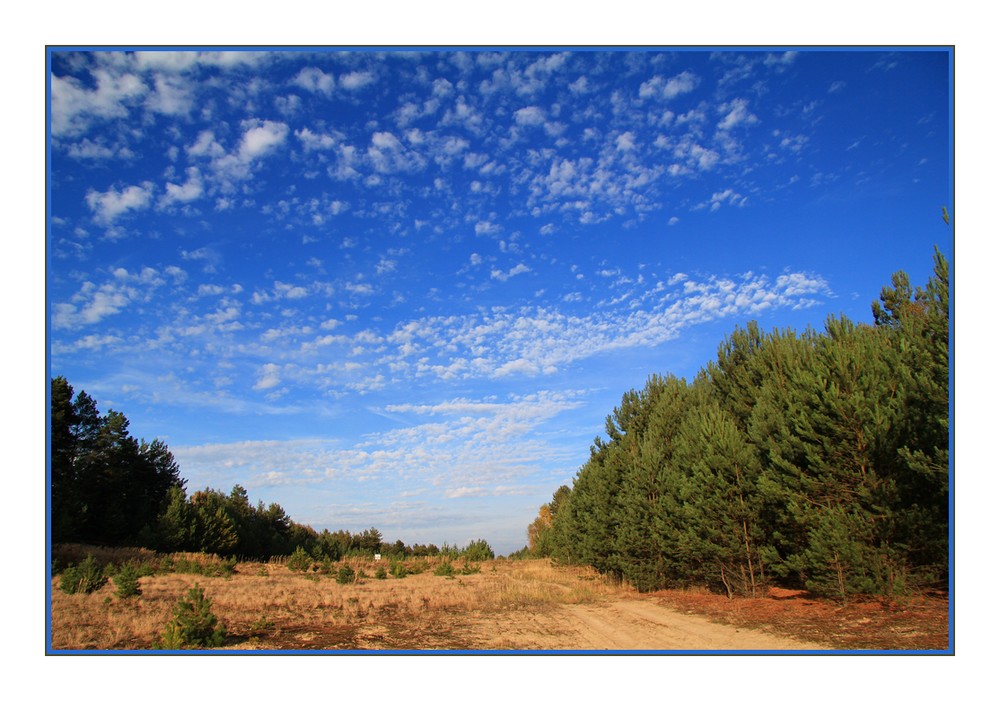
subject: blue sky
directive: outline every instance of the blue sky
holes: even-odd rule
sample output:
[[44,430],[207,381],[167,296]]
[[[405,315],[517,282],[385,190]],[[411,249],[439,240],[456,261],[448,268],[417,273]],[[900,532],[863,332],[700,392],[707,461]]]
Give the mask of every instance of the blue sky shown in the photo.
[[502,554],[526,544],[525,528],[559,485],[570,483],[621,394],[657,372],[692,378],[734,328],[755,319],[766,329],[820,327],[830,313],[870,322],[870,305],[895,270],[905,269],[917,285],[929,276],[934,244],[952,257],[951,230],[941,222],[941,205],[952,206],[953,172],[949,52],[927,50],[434,50],[50,52],[48,291],[50,370],[130,418],[133,436],[166,440],[193,490],[244,485],[253,501],[278,502],[298,522],[332,530],[377,527],[388,540],[463,544],[484,537]]

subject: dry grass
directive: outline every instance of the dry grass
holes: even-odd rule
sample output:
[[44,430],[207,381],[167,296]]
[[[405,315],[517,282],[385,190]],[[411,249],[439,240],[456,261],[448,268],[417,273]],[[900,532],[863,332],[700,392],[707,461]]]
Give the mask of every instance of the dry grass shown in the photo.
[[143,594],[137,599],[121,601],[113,595],[114,585],[110,582],[101,591],[86,595],[68,595],[58,589],[58,576],[52,580],[52,649],[152,649],[172,615],[174,605],[196,583],[204,589],[215,614],[228,630],[227,649],[453,649],[466,645],[465,623],[470,617],[504,611],[537,611],[560,604],[596,603],[609,596],[629,596],[632,590],[604,579],[586,568],[555,568],[545,561],[501,561],[478,563],[480,573],[447,577],[432,574],[440,559],[430,558],[416,566],[424,571],[401,578],[373,579],[377,566],[368,560],[347,562],[364,575],[351,584],[338,584],[334,576],[293,572],[281,564],[241,563],[229,579],[188,574],[164,574],[139,579]]
[[[152,650],[173,613],[174,605],[196,584],[203,588],[215,614],[227,629],[226,650],[406,650],[601,649],[630,644],[633,649],[654,646],[660,639],[642,639],[643,625],[624,624],[615,617],[631,603],[641,608],[655,602],[686,614],[698,613],[741,628],[759,628],[841,649],[939,649],[948,644],[948,597],[923,597],[889,607],[864,602],[847,606],[799,595],[740,600],[695,592],[661,592],[640,595],[630,587],[601,576],[589,568],[554,566],[547,561],[499,561],[478,563],[479,573],[446,577],[433,574],[442,557],[406,562],[416,572],[403,578],[373,578],[379,566],[368,560],[345,563],[366,575],[349,584],[336,583],[337,562],[332,575],[292,572],[283,564],[240,563],[230,578],[171,573],[140,578],[141,597],[119,600],[112,581],[93,594],[68,595],[60,590],[58,575],[51,582],[51,649],[56,650]],[[107,551],[98,556],[109,563],[141,559],[150,553]],[[179,555],[174,560],[204,558],[203,566],[218,564],[211,556]],[[655,615],[646,627],[655,627]],[[453,563],[460,572],[464,562]]]

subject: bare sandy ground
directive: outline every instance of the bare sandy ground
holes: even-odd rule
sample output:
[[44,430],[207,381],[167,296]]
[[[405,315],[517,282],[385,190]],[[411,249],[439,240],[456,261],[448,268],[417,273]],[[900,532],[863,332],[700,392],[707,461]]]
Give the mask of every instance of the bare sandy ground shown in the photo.
[[560,604],[547,611],[529,613],[508,612],[502,616],[482,616],[473,622],[466,634],[470,649],[496,649],[606,651],[617,650],[709,651],[730,650],[757,651],[782,650],[818,650],[820,646],[744,628],[715,623],[697,615],[683,613],[652,600],[619,600],[607,603],[587,604]]

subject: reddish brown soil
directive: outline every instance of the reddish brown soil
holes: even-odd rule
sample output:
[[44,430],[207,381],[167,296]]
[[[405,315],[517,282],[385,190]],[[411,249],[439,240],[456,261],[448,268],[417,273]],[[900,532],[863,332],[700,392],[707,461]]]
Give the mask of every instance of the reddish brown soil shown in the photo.
[[754,599],[728,599],[725,595],[694,591],[665,591],[654,594],[683,612],[701,615],[717,622],[741,626],[818,643],[831,648],[845,650],[949,650],[949,604],[946,592],[930,592],[893,601],[871,600],[856,600],[843,603],[813,597],[802,591],[771,588],[766,597]]

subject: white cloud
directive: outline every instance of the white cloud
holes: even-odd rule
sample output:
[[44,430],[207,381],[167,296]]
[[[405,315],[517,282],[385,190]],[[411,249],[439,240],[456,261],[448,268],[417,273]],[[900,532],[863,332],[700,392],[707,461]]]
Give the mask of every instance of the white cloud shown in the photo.
[[366,296],[371,295],[375,293],[373,286],[367,283],[355,283],[349,282],[345,284],[345,289],[352,294]]
[[336,86],[336,82],[335,77],[324,72],[320,69],[313,67],[302,68],[292,81],[293,84],[310,92],[318,93],[329,97],[333,92]]
[[787,51],[780,54],[768,54],[763,63],[768,66],[784,66],[789,65],[794,62],[797,57],[798,52],[794,51]]
[[130,211],[144,209],[150,206],[154,187],[153,183],[145,182],[140,185],[129,186],[120,191],[113,187],[104,192],[98,192],[92,189],[88,191],[85,200],[88,206],[94,214],[94,220],[101,224],[110,225],[119,217]]
[[53,75],[51,79],[51,132],[56,137],[77,135],[87,131],[94,121],[128,116],[129,108],[146,95],[148,89],[140,77],[128,73],[117,75],[105,69],[97,69],[91,73],[96,86],[89,90],[78,79],[68,76],[64,77]]
[[211,168],[223,190],[230,193],[235,190],[236,183],[251,176],[255,162],[274,153],[286,140],[289,130],[287,124],[268,120],[248,119],[240,123],[243,130],[238,147],[232,152],[227,152],[211,131],[202,131],[194,143],[187,147],[188,154],[195,157],[203,157],[209,159]]
[[546,116],[543,110],[536,106],[530,106],[519,109],[515,113],[515,120],[518,125],[525,126],[537,126],[542,124],[546,121]]
[[[667,287],[661,283],[621,280],[627,287],[621,297],[640,297],[647,302],[641,307],[623,306],[623,311],[615,311],[613,299],[597,300],[589,305],[592,309],[606,309],[581,316],[570,316],[549,308],[498,309],[479,315],[422,318],[401,326],[387,338],[392,348],[375,362],[393,367],[393,376],[400,380],[411,375],[433,374],[433,367],[454,367],[458,377],[502,377],[538,374],[566,369],[572,363],[597,354],[635,347],[653,347],[678,336],[688,326],[735,315],[754,314],[783,307],[797,308],[816,303],[830,294],[827,282],[812,274],[786,272],[774,283],[763,275],[747,275],[737,279],[713,277],[695,281],[682,272],[672,276]],[[493,279],[508,279],[516,268],[508,272],[493,270]],[[581,300],[579,293],[565,296],[566,303]],[[615,277],[618,271],[610,269],[607,276]]]
[[520,263],[505,272],[495,269],[491,271],[491,278],[502,281],[506,281],[515,276],[526,273],[531,271],[531,268],[524,264]]
[[80,159],[87,159],[100,160],[116,158],[127,159],[134,157],[134,153],[125,145],[118,145],[110,146],[104,143],[103,140],[93,141],[84,137],[83,140],[70,144],[67,151],[68,155],[73,158]]
[[250,300],[255,304],[261,304],[283,299],[292,300],[296,300],[306,298],[309,294],[309,290],[301,286],[275,281],[273,284],[273,291],[269,292],[255,291]]
[[78,291],[66,302],[53,303],[52,328],[57,329],[72,329],[99,323],[110,317],[118,314],[134,302],[148,302],[152,297],[153,291],[165,283],[159,272],[152,268],[144,267],[137,273],[129,273],[125,268],[117,268],[111,272],[109,280],[99,285],[91,281],[84,282]]
[[475,224],[474,231],[477,236],[491,236],[499,234],[502,230],[501,226],[494,222],[484,221],[480,221]]
[[726,114],[718,124],[718,128],[725,131],[741,125],[747,124],[751,125],[756,123],[760,120],[748,110],[748,101],[741,98],[737,98],[719,107],[719,112]]
[[689,71],[685,71],[667,80],[661,76],[656,76],[640,85],[639,93],[640,97],[669,100],[683,94],[691,92],[697,87],[699,80],[697,76]]
[[748,202],[748,197],[727,188],[725,191],[715,192],[708,201],[699,206],[701,207],[709,206],[710,211],[717,211],[724,204],[741,207],[745,206]]
[[249,120],[244,123],[245,130],[237,153],[241,161],[246,162],[262,157],[272,151],[284,141],[288,132],[288,126],[283,123],[266,120]]
[[195,167],[191,167],[186,170],[187,178],[185,183],[181,185],[171,183],[167,183],[165,187],[165,193],[160,199],[158,204],[162,207],[166,207],[176,202],[181,203],[191,202],[201,197],[204,191],[203,183],[199,169]]
[[787,273],[778,277],[776,281],[776,287],[783,289],[783,294],[794,296],[823,294],[827,295],[831,294],[828,284],[822,277],[814,276],[810,276],[803,273]]
[[208,130],[200,132],[195,142],[186,149],[188,154],[193,156],[200,157],[218,158],[224,155],[225,151],[221,144],[218,143],[213,133]]
[[258,391],[263,390],[270,389],[276,386],[281,382],[280,373],[280,367],[273,363],[268,363],[259,369],[257,382],[253,385],[253,389]]
[[634,132],[628,131],[618,136],[615,142],[617,151],[628,152],[636,149],[635,140],[636,138]]
[[159,74],[154,77],[154,91],[148,95],[145,101],[146,108],[152,112],[170,116],[181,116],[189,114],[193,108],[195,99],[192,85],[184,79],[177,76]]
[[356,90],[368,85],[375,81],[375,75],[368,71],[355,71],[347,74],[341,75],[339,80],[340,86],[346,90]]
[[808,137],[801,135],[787,136],[782,136],[780,143],[781,147],[794,153],[800,153],[808,142]]
[[368,159],[375,171],[386,174],[421,170],[426,164],[426,160],[417,152],[407,148],[396,136],[389,132],[375,132],[371,138],[371,143],[367,151]]
[[[413,426],[367,434],[351,441],[304,438],[289,440],[260,440],[201,445],[172,445],[172,451],[194,484],[228,482],[236,479],[250,490],[262,485],[334,485],[355,504],[364,503],[357,491],[366,485],[402,500],[388,509],[399,509],[411,499],[405,495],[435,494],[450,499],[524,491],[522,482],[553,462],[571,465],[583,458],[578,450],[536,440],[537,433],[561,414],[584,405],[580,393],[541,392],[533,395],[516,395],[503,400],[454,399],[428,405],[404,404],[370,408],[375,415],[407,417]],[[277,379],[278,366],[271,364],[261,369],[261,379]],[[412,513],[407,513],[407,525],[414,526]]]
[[319,150],[329,150],[334,148],[340,143],[341,135],[336,137],[330,134],[318,134],[305,127],[295,131],[294,134],[302,144],[305,151],[307,152]]

